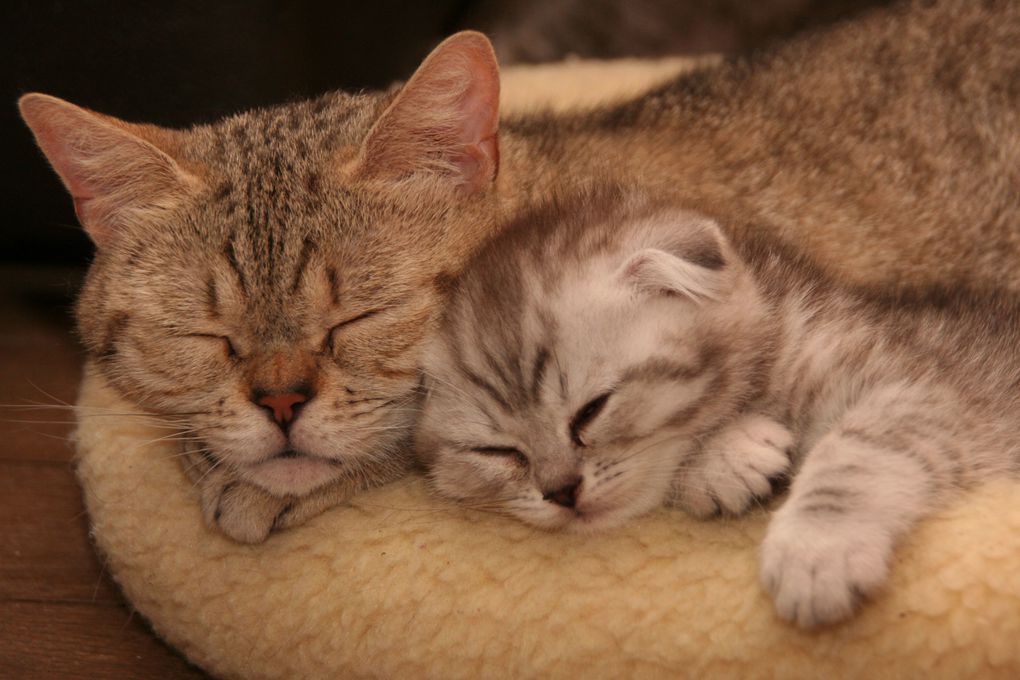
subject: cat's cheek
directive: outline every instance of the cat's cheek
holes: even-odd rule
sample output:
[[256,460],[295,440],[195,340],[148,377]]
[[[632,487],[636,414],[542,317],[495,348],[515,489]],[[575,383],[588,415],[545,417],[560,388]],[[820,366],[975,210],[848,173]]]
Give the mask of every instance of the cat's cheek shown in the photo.
[[148,345],[133,342],[122,345],[117,353],[100,363],[100,367],[115,386],[129,397],[150,408],[171,411],[215,411],[224,387],[230,381],[231,367],[206,345],[199,343],[198,351],[189,353],[190,343],[182,343],[186,346],[170,345],[162,352]]
[[599,531],[617,526],[665,505],[670,495],[675,472],[680,456],[676,446],[667,441],[643,451],[641,456],[629,456],[627,452],[619,452],[616,457],[628,460],[624,469],[613,471],[610,466],[608,474],[599,474],[597,464],[586,470],[585,477],[591,480],[587,490],[583,492],[578,508],[582,512],[577,522],[572,523],[571,529],[582,533]]
[[487,460],[480,455],[461,451],[441,450],[436,457],[435,462],[430,471],[430,476],[437,491],[445,497],[460,501],[475,501],[490,502],[509,496],[511,487],[517,484],[505,462]]
[[390,449],[398,441],[408,436],[413,424],[410,415],[403,410],[388,410],[377,413],[375,418],[369,421],[325,408],[325,402],[318,406],[313,402],[301,415],[290,429],[290,443],[295,450],[311,455],[331,459],[355,458],[367,455],[375,455],[378,451]]
[[619,406],[614,410],[612,427],[616,430],[629,432],[632,436],[645,437],[668,425],[683,426],[698,409],[698,402],[705,396],[705,390],[711,379],[707,374],[692,380],[660,383],[644,385],[617,396]]

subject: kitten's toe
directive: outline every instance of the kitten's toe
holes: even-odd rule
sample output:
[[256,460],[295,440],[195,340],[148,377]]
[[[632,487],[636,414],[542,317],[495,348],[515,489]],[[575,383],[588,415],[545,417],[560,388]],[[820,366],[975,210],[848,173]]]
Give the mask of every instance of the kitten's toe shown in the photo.
[[862,598],[869,596],[886,580],[891,549],[890,541],[882,535],[859,525],[847,526],[819,523],[778,515],[771,524],[762,547],[760,576],[763,587],[773,596],[777,613],[784,619],[806,628],[839,622],[852,616]]
[[786,466],[789,466],[789,456],[794,444],[793,435],[784,425],[767,416],[755,414],[749,414],[744,416],[736,423],[735,430],[741,433],[745,439],[759,445],[763,449],[781,453],[787,460]]
[[693,516],[700,519],[709,519],[720,515],[722,511],[719,504],[713,495],[704,485],[703,479],[697,486],[692,480],[688,480],[688,487],[680,493],[678,502],[684,511]]

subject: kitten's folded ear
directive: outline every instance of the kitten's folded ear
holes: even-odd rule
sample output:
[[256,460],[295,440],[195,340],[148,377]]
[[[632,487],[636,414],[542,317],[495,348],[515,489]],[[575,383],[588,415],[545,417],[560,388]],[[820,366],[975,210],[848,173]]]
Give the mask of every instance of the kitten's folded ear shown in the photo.
[[619,268],[616,275],[623,284],[644,293],[681,295],[697,302],[720,299],[727,291],[732,279],[732,267],[727,263],[724,251],[724,238],[718,224],[708,218],[688,213],[657,216],[648,222],[650,232],[661,232],[664,225],[669,229],[667,238],[654,239],[661,242],[657,247],[644,248],[630,255]]
[[19,101],[21,115],[32,131],[38,144],[72,196],[79,220],[98,247],[111,244],[123,229],[149,222],[175,207],[198,186],[198,179],[183,170],[167,153],[156,146],[159,142],[168,147],[173,132],[152,126],[134,125],[78,107],[55,97],[34,93],[23,96]]
[[363,145],[356,172],[363,177],[387,177],[397,179],[419,172],[430,172],[448,176],[467,193],[485,189],[495,180],[499,165],[498,130],[499,74],[494,52],[488,39],[479,32],[465,31],[451,36],[434,49],[371,129]]

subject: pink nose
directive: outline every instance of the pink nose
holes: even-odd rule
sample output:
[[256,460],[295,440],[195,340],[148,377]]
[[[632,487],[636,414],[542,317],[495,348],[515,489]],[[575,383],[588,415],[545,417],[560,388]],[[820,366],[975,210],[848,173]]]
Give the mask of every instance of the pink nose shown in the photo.
[[271,393],[263,395],[255,401],[258,405],[272,410],[274,418],[278,424],[283,425],[289,424],[294,417],[298,406],[308,400],[308,396],[297,392],[288,392],[286,393]]

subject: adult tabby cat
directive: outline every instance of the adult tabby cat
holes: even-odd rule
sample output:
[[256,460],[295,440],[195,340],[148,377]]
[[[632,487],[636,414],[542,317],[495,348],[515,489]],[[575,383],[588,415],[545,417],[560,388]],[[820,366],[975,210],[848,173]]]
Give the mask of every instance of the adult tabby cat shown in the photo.
[[805,627],[839,621],[885,581],[894,546],[915,523],[959,488],[992,477],[1020,473],[1020,298],[1001,294],[901,293],[897,296],[836,284],[799,256],[744,227],[726,237],[716,222],[667,202],[630,197],[605,189],[538,209],[483,249],[454,289],[438,337],[424,356],[428,392],[417,440],[435,488],[449,498],[509,514],[539,527],[587,532],[616,525],[672,499],[699,517],[723,510],[738,515],[770,491],[770,478],[788,472],[792,452],[797,469],[789,497],[773,516],[762,547],[761,578],[782,616]]
[[813,256],[825,270],[852,281],[994,284],[1020,287],[1020,237],[1010,221],[1019,206],[1020,7],[1013,3],[953,1],[908,5],[796,41],[772,54],[689,75],[631,103],[574,116],[529,115],[497,123],[498,71],[487,39],[476,33],[457,34],[438,47],[398,93],[330,94],[310,101],[253,111],[183,131],[126,123],[38,93],[21,99],[22,114],[74,200],[80,220],[98,248],[78,306],[79,328],[92,362],[127,397],[185,430],[207,520],[238,540],[262,541],[271,529],[293,525],[363,486],[400,473],[417,398],[420,343],[432,327],[447,284],[502,216],[599,171],[635,183],[660,184],[719,220],[738,212]]

